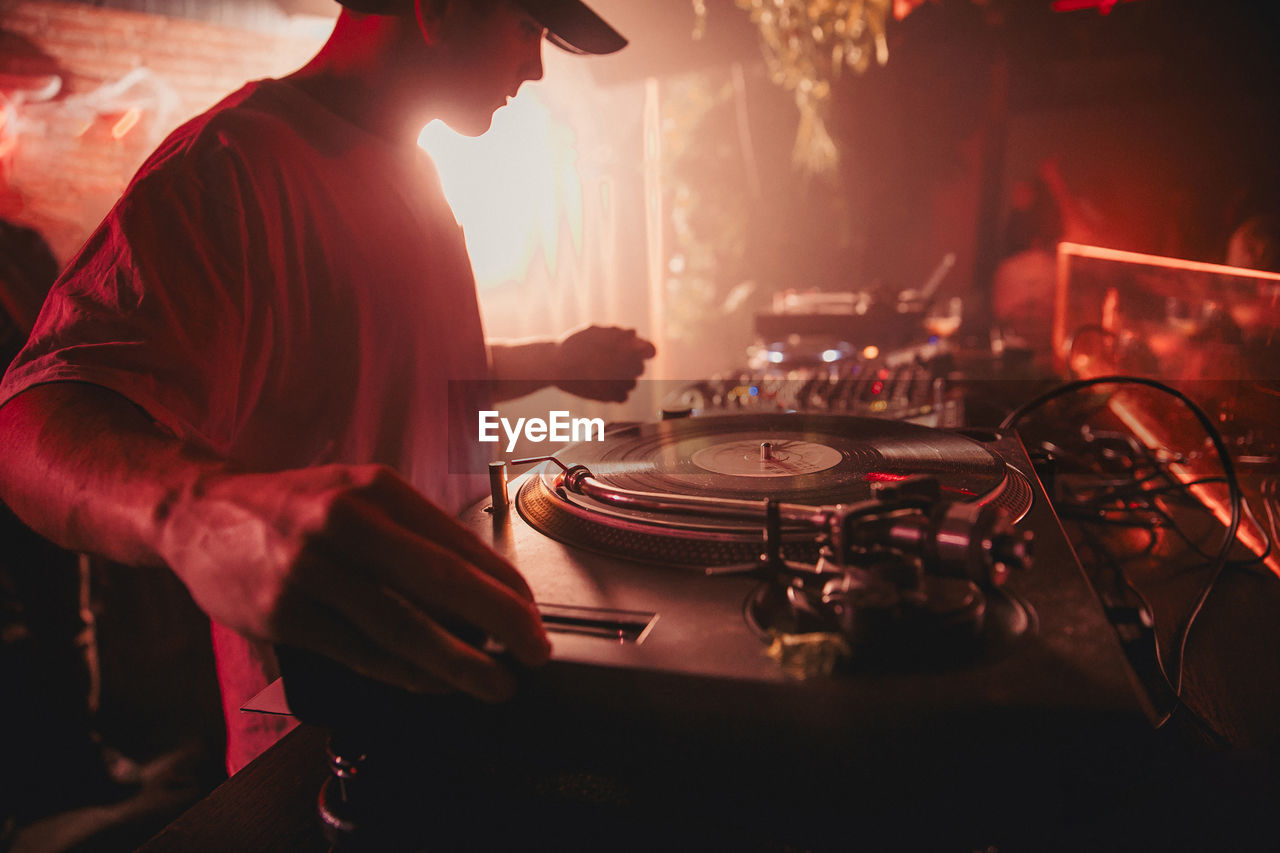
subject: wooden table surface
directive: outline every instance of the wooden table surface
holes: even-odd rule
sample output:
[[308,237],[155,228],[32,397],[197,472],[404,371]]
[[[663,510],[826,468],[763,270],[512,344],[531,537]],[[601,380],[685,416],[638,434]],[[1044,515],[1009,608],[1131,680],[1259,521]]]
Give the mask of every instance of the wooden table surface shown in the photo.
[[140,848],[144,853],[219,851],[293,851],[297,853],[322,853],[330,848],[322,834],[316,808],[318,794],[328,771],[325,762],[326,730],[304,725],[293,730],[278,743]]

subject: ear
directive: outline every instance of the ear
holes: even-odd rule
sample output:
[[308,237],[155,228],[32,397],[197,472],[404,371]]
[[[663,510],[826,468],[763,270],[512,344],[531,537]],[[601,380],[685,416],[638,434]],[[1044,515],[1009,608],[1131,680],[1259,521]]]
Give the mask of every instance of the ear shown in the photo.
[[424,41],[429,45],[434,46],[440,41],[447,12],[452,0],[413,0],[418,25]]

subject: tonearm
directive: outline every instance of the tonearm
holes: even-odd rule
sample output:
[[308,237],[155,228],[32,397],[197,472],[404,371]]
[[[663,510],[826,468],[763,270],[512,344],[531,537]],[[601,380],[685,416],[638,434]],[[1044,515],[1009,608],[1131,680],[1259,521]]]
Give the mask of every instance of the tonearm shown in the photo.
[[[760,501],[632,490],[603,483],[585,465],[568,465],[552,456],[512,460],[513,466],[548,461],[561,468],[555,487],[610,505],[655,513],[690,514],[698,517],[756,522],[762,525],[764,550],[757,565],[708,569],[710,575],[750,571],[765,573],[797,571],[823,575],[848,573],[891,554],[906,560],[922,572],[968,580],[986,589],[1002,585],[1012,571],[1030,566],[1032,534],[1013,527],[1006,513],[993,505],[943,499],[936,479],[927,476],[911,477],[898,482],[873,484],[873,497],[857,503],[818,506],[780,502],[768,498]],[[822,558],[813,567],[784,560],[781,553],[782,529],[790,531],[811,530],[822,546]]]

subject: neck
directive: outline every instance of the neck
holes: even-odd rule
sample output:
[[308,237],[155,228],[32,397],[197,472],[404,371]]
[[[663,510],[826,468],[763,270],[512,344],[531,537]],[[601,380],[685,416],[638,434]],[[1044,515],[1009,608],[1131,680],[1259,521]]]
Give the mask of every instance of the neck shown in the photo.
[[[420,38],[413,18],[353,14],[343,10],[328,41],[306,65],[284,78],[335,113],[355,125],[396,145],[414,145],[422,128],[432,116],[424,105],[423,92],[430,89],[429,69],[412,65],[407,58],[414,54],[403,49],[408,39]],[[409,81],[415,85],[416,93],[409,91]]]

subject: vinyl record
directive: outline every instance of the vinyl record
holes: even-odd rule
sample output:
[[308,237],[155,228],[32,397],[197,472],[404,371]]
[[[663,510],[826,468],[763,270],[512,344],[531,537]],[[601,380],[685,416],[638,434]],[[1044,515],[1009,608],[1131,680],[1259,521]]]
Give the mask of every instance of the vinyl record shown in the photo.
[[[958,499],[976,499],[998,486],[1005,474],[1005,462],[985,445],[961,435],[890,420],[792,414],[768,414],[753,416],[701,417],[659,422],[609,436],[605,441],[579,444],[556,455],[567,465],[584,464],[603,482],[626,489],[748,499],[772,498],[793,503],[824,504],[858,501],[870,497],[872,484],[925,473],[937,477],[945,494]],[[761,460],[761,445],[770,443],[770,460]]]
[[[633,491],[817,505],[859,502],[871,497],[874,483],[893,483],[914,475],[934,475],[947,499],[986,502],[1005,492],[1011,476],[1019,477],[994,450],[965,436],[898,421],[798,414],[764,414],[751,416],[702,417],[665,421],[611,433],[602,441],[577,444],[555,454],[566,466],[584,465],[604,484]],[[753,558],[761,540],[759,524],[700,518],[693,514],[662,513],[611,506],[555,487],[560,468],[548,465],[517,495],[518,510],[534,527],[555,538],[602,552],[679,564],[711,565]]]

